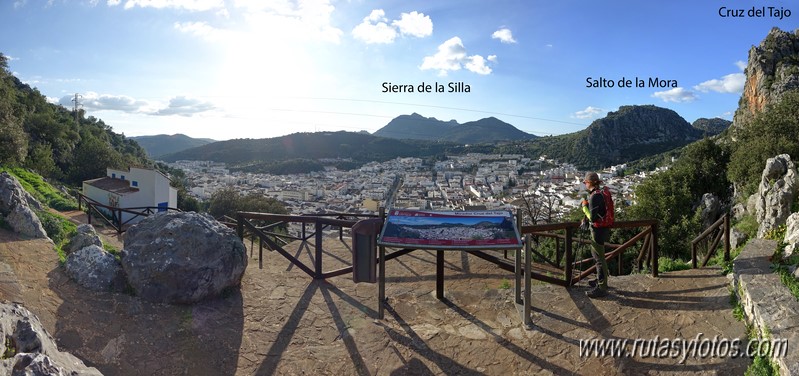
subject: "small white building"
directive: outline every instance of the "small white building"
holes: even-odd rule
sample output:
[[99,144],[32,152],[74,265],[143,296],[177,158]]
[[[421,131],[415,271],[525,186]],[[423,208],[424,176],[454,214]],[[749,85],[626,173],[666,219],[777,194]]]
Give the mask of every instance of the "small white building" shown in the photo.
[[[82,185],[83,195],[101,204],[122,209],[151,207],[151,211],[162,212],[177,207],[177,190],[170,186],[170,180],[162,173],[155,170],[132,167],[127,171],[107,168],[107,175],[100,178],[84,181]],[[144,218],[130,213],[122,213],[121,222],[135,223]],[[137,211],[142,211],[145,209],[133,209]]]

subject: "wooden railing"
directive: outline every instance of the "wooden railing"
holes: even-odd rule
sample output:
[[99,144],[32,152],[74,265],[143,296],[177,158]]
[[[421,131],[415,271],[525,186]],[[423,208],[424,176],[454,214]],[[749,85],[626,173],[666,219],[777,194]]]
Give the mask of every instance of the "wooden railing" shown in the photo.
[[729,214],[725,213],[724,215],[711,225],[691,242],[691,247],[692,267],[696,269],[698,260],[697,256],[698,250],[702,245],[706,246],[705,251],[705,256],[700,267],[705,267],[711,258],[715,253],[718,246],[722,238],[724,239],[724,261],[730,261],[730,225]]
[[[104,220],[107,224],[111,226],[119,233],[125,232],[125,225],[129,224],[134,219],[140,217],[145,217],[159,212],[168,211],[181,211],[177,208],[145,207],[120,208],[102,204],[78,192],[78,209],[83,211],[83,204],[86,203],[87,220],[88,224],[92,224],[92,217],[96,216]],[[133,216],[123,221],[122,216],[123,213],[132,214]]]
[[[372,218],[377,216],[371,215],[347,214],[339,213],[315,215],[289,215],[265,213],[238,212],[236,222],[238,235],[241,239],[245,238],[248,232],[253,238],[258,240],[259,250],[259,268],[263,268],[263,249],[265,245],[269,251],[276,251],[304,272],[315,279],[324,279],[353,272],[352,265],[327,272],[323,271],[323,231],[328,228],[338,227],[340,232],[340,238],[343,238],[343,229],[352,227],[357,222],[357,218]],[[291,241],[307,241],[314,237],[314,256],[313,265],[308,266],[288,252],[283,247]],[[299,237],[275,231],[277,227],[291,223],[302,223],[302,233]],[[314,231],[309,234],[306,233],[306,223],[314,226]],[[255,221],[272,222],[265,226],[258,226]]]
[[[564,286],[571,286],[596,271],[596,265],[592,265],[584,270],[578,268],[578,274],[574,275],[574,269],[584,264],[593,262],[593,257],[575,261],[575,244],[590,245],[591,241],[587,239],[574,239],[579,227],[579,222],[568,222],[549,224],[520,226],[521,235],[529,234],[534,237],[547,237],[555,239],[555,260],[551,259],[532,247],[531,252],[548,265],[562,273],[560,278],[538,272],[532,269],[530,273],[533,279]],[[632,247],[639,242],[643,242],[636,258],[636,268],[640,271],[645,263],[650,269],[653,276],[658,277],[658,243],[657,239],[658,227],[658,220],[639,220],[635,221],[616,221],[610,229],[642,228],[642,230],[622,244],[605,244],[606,250],[612,250],[604,255],[606,260],[612,260],[615,256],[618,260],[619,275],[622,271],[622,256],[626,250]]]

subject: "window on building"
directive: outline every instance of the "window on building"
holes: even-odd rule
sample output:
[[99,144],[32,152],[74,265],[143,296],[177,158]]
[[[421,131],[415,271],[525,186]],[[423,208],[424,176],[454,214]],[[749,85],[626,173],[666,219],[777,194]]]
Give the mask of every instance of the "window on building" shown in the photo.
[[138,182],[136,181],[132,181],[131,184],[133,187],[137,187],[138,186]]
[[123,175],[121,175],[121,179],[124,180],[125,180],[125,176]]
[[116,174],[114,173],[112,173],[112,178],[116,178]]

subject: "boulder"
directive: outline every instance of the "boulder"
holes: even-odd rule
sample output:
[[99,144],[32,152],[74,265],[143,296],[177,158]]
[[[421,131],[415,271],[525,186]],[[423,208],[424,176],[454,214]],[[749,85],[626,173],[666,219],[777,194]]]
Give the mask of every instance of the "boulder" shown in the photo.
[[42,205],[37,200],[24,190],[16,178],[3,171],[0,175],[0,215],[11,227],[16,232],[29,237],[36,238],[47,238],[47,234],[43,227],[41,222],[31,208],[38,210],[42,210]]
[[782,154],[768,159],[762,174],[756,200],[756,217],[760,225],[757,236],[761,238],[772,229],[784,224],[791,213],[791,205],[795,198],[799,185],[797,181],[797,172],[794,164],[788,154]]
[[96,245],[90,245],[68,255],[65,264],[66,274],[80,285],[88,289],[96,291],[123,291],[126,285],[125,276],[121,265],[112,254],[108,253],[102,248]]
[[59,351],[54,340],[44,329],[38,318],[32,313],[20,305],[0,302],[0,338],[4,339],[0,343],[0,374],[7,375],[40,375],[44,376],[57,375],[102,375],[96,368],[86,366],[81,360],[69,353]]
[[748,239],[748,236],[744,233],[734,228],[730,228],[730,244],[731,250],[743,245]]
[[784,250],[784,256],[789,257],[794,254],[796,248],[799,248],[799,212],[790,215],[786,221],[786,231],[785,236],[783,242],[787,244]]
[[124,236],[124,248],[121,259],[129,285],[144,299],[155,302],[176,303],[193,303],[218,295],[225,289],[239,285],[247,264],[246,249],[233,230],[223,225],[208,215],[191,212],[172,212],[149,216],[127,230]]
[[731,211],[733,219],[738,220],[740,220],[747,213],[746,208],[746,207],[743,203],[739,203],[735,205],[734,205]]
[[34,238],[48,238],[46,231],[38,217],[27,205],[16,205],[12,211],[6,216],[5,220],[12,228],[16,232],[23,235]]
[[717,220],[720,214],[721,209],[721,205],[719,199],[714,195],[710,193],[705,193],[702,197],[699,205],[702,224],[702,228],[705,229],[709,227]]
[[95,245],[102,248],[102,242],[98,234],[92,225],[88,224],[82,224],[77,227],[76,233],[63,248],[64,252],[68,255],[91,245]]

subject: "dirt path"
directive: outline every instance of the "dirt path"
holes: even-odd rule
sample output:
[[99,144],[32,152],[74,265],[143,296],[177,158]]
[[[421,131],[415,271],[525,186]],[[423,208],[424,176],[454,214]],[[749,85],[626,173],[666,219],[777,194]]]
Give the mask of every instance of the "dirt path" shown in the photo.
[[[612,296],[595,301],[584,297],[585,286],[569,289],[543,284],[533,286],[533,330],[524,330],[512,299],[513,289],[500,288],[514,276],[480,259],[458,252],[446,253],[446,301],[435,300],[435,255],[422,250],[388,262],[387,308],[385,320],[376,320],[376,285],[354,283],[346,276],[323,281],[314,281],[276,253],[264,252],[264,268],[259,270],[257,245],[238,293],[191,307],[151,304],[129,295],[87,292],[66,278],[48,241],[18,239],[16,235],[0,229],[0,299],[21,301],[39,317],[61,346],[108,375],[235,375],[391,375],[424,374],[506,375],[519,374],[742,374],[748,364],[748,359],[688,359],[682,364],[676,359],[592,357],[579,357],[579,340],[599,337],[624,339],[683,338],[744,337],[744,325],[732,318],[726,279],[713,269],[666,273],[659,278],[640,275],[611,278]],[[332,270],[348,259],[346,243],[325,237],[325,270]],[[294,243],[286,248],[309,264],[314,245]]]

